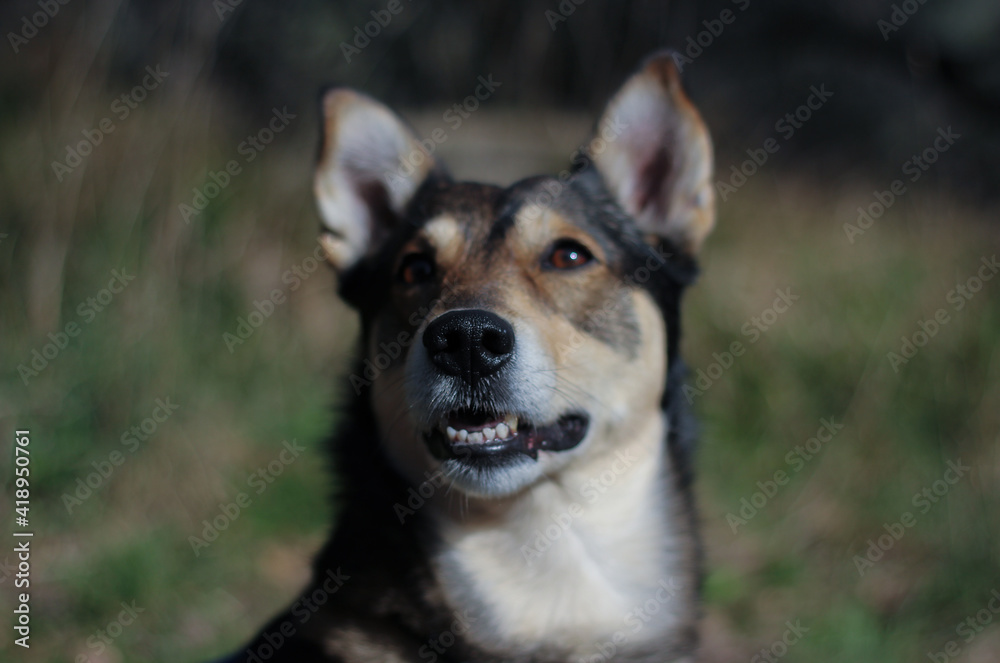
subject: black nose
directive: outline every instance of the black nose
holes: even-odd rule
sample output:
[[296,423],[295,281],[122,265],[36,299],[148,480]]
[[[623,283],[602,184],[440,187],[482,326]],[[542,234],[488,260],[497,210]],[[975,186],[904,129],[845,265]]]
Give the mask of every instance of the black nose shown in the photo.
[[460,376],[470,384],[474,384],[480,379],[495,373],[512,357],[515,335],[511,324],[499,316],[484,310],[467,309],[451,311],[440,316],[428,325],[424,333],[423,342],[433,363],[445,374]]

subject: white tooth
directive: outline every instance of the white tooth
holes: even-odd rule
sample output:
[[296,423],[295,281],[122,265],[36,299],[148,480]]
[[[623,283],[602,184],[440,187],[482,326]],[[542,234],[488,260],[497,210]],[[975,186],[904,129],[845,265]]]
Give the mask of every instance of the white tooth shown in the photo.
[[468,442],[474,444],[481,444],[484,440],[482,432],[473,432],[468,434]]
[[457,439],[462,442],[466,441],[469,435],[468,431],[464,429],[460,429],[462,430],[457,431]]
[[505,421],[511,432],[511,433],[516,434],[518,421],[516,416],[512,414],[508,414]]
[[454,440],[455,440],[457,435],[457,431],[452,427],[448,426],[446,429],[447,434],[449,439],[453,441]]
[[496,436],[500,439],[507,439],[510,434],[510,430],[506,423],[501,423],[496,426]]
[[482,430],[485,440],[490,441],[497,437],[497,431],[493,428],[487,427]]

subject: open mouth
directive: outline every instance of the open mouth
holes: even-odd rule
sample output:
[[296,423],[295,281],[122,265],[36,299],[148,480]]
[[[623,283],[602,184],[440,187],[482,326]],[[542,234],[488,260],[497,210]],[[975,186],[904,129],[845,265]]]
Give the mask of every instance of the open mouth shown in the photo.
[[536,460],[539,451],[564,451],[577,446],[587,434],[589,420],[585,415],[574,413],[564,415],[550,425],[537,426],[509,413],[497,414],[473,410],[460,410],[449,413],[426,437],[432,452],[440,458],[451,458],[493,456],[512,452],[525,454]]

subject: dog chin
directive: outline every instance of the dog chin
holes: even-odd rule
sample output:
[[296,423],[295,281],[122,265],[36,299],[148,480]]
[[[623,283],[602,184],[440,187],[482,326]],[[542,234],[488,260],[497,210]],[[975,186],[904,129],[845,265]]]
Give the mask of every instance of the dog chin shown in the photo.
[[514,452],[500,456],[474,459],[456,458],[444,460],[439,467],[446,480],[456,489],[473,497],[486,498],[498,498],[510,496],[524,490],[542,476],[543,472],[540,462],[520,453]]

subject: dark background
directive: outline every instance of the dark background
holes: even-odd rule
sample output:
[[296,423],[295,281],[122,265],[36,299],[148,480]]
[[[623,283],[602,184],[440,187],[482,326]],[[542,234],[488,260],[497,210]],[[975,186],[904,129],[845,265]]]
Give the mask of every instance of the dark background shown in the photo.
[[[938,126],[952,125],[977,137],[964,147],[962,163],[942,164],[940,176],[976,196],[995,196],[997,181],[992,159],[1000,142],[1000,8],[989,0],[882,2],[847,0],[843,2],[605,2],[586,0],[578,5],[548,1],[521,0],[482,3],[400,0],[402,11],[348,62],[342,50],[386,3],[294,1],[282,3],[160,2],[88,3],[85,24],[74,23],[85,7],[72,2],[61,10],[69,19],[55,20],[17,57],[7,59],[4,107],[9,114],[34,114],[45,88],[38,79],[52,73],[58,55],[86,59],[87,51],[72,53],[73,39],[101,39],[99,52],[88,73],[128,84],[151,62],[169,62],[174,69],[193,70],[251,118],[262,109],[291,102],[307,107],[323,84],[356,86],[395,106],[426,107],[438,100],[462,99],[479,73],[490,72],[504,84],[502,104],[507,108],[551,107],[597,112],[618,83],[648,54],[667,46],[694,58],[685,69],[687,84],[712,125],[720,152],[739,152],[769,130],[767,118],[778,118],[799,104],[811,85],[822,83],[835,93],[838,103],[793,144],[784,166],[807,167],[813,175],[837,181],[856,169],[890,168],[922,148]],[[3,25],[11,26],[37,6],[30,2],[13,2],[3,7]],[[727,8],[736,18],[717,35],[702,35],[700,51],[693,44]],[[908,19],[899,28],[890,22],[899,17]]]

